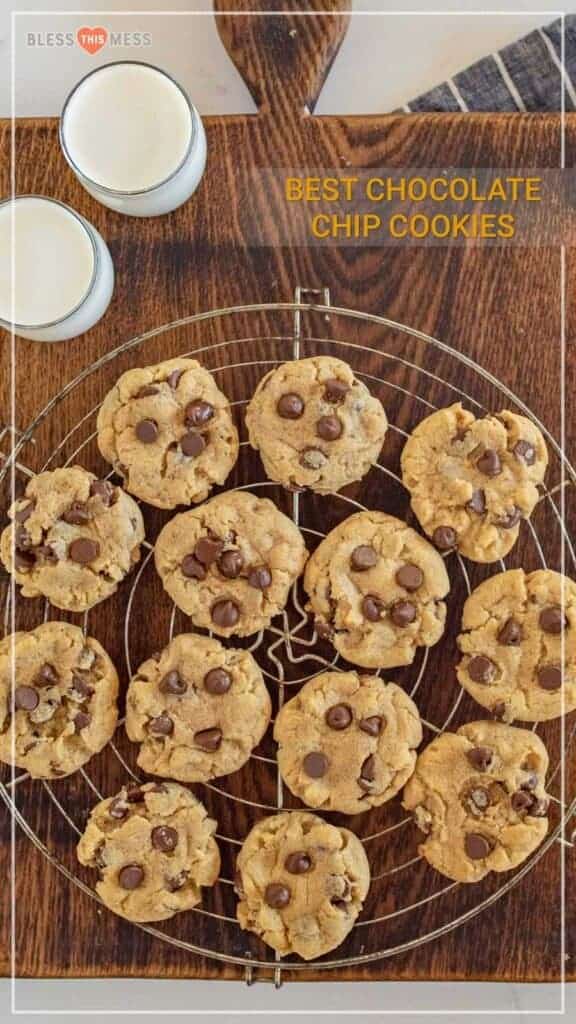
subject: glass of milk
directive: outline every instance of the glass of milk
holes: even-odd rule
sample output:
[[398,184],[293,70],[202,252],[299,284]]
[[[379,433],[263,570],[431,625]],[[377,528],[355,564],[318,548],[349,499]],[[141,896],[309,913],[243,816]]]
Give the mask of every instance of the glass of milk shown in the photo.
[[53,199],[37,195],[23,195],[0,202],[0,326],[24,338],[50,342],[73,338],[90,329],[104,314],[110,302],[114,286],[114,270],[109,250],[97,230],[81,216],[69,207]]
[[202,178],[206,161],[206,137],[200,116],[179,84],[162,70],[143,62],[127,61],[108,64],[93,70],[78,83],[65,102],[60,121],[60,139],[64,156],[84,188],[97,200],[116,211],[138,217],[157,216],[176,209],[192,195]]

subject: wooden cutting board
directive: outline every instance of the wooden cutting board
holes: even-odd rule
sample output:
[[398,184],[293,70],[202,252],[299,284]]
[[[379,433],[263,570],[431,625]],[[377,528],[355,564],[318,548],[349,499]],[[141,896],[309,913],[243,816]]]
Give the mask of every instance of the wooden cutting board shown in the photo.
[[[561,263],[555,247],[450,247],[442,248],[256,247],[246,242],[244,214],[289,231],[289,215],[280,195],[251,188],[253,168],[356,168],[497,167],[521,170],[558,167],[561,127],[558,115],[439,115],[315,117],[311,112],[348,22],[335,5],[335,16],[219,17],[220,37],[258,104],[257,114],[206,118],[209,153],[206,175],[195,198],[175,213],[157,220],[137,220],[117,215],[94,202],[77,183],[60,153],[56,119],[25,119],[15,125],[16,193],[41,192],[70,204],[95,224],[109,243],[117,271],[116,291],[109,313],[95,329],[73,342],[52,346],[17,340],[15,429],[23,430],[62,387],[98,358],[135,335],[193,313],[247,303],[292,301],[295,288],[329,288],[333,305],[383,315],[438,338],[484,367],[518,395],[556,438],[560,435],[559,391]],[[125,923],[98,906],[45,860],[26,835],[16,832],[16,965],[19,976],[113,976],[245,978],[244,967],[197,955]],[[560,977],[560,845],[555,842],[519,885],[461,927],[408,952],[327,972],[282,970],[282,979],[470,979],[538,981]],[[227,323],[219,320],[160,335],[93,373],[54,410],[18,455],[17,487],[25,484],[25,468],[38,469],[76,422],[97,403],[122,369],[135,365],[227,340]],[[422,902],[419,910],[372,924],[342,948],[341,956],[374,954],[436,930],[451,913],[464,914],[499,889],[500,878],[460,891],[452,909],[443,901]],[[383,875],[365,910],[373,920],[401,904],[426,900],[429,884],[438,889],[442,880],[420,866],[385,875],[387,867],[408,860],[417,838],[396,831],[370,847],[373,864]],[[73,833],[40,783],[23,782],[17,788],[18,811],[59,863],[90,886],[95,879],[75,866]],[[496,400],[485,380],[449,355],[388,330],[385,345],[488,405]],[[272,960],[264,947],[217,918],[192,914],[173,924],[169,934],[228,956]],[[460,578],[455,576],[448,639],[433,654],[418,698],[428,716],[449,705],[454,695],[454,639],[464,592]],[[207,789],[201,794],[220,821],[220,831],[241,838],[260,815],[233,798],[246,793],[265,803],[268,781],[253,766],[226,781],[230,800]],[[366,374],[382,377],[383,332],[378,326],[333,317],[329,325],[320,314],[309,318],[315,334],[373,348],[350,361]],[[151,568],[133,611],[140,624],[133,642],[135,659],[156,648],[166,607]],[[90,627],[122,665],[122,624],[127,589],[91,616]],[[371,479],[349,492],[355,499],[407,516],[406,495]],[[570,249],[566,254],[567,335],[566,366],[568,396],[576,383],[573,339],[576,265]],[[576,979],[574,857],[567,847],[566,971]],[[94,797],[80,776],[54,784],[54,794],[83,821]],[[233,337],[263,337],[278,331],[277,316],[266,314],[237,316]],[[415,400],[396,390],[387,407],[392,421],[408,430],[425,414]],[[227,372],[220,378],[231,398],[243,400],[263,371],[256,368]],[[434,380],[404,370],[399,385],[440,404],[450,400]],[[400,819],[398,801],[351,823],[364,836]],[[107,794],[122,783],[117,762],[102,754],[90,775]],[[10,122],[0,122],[0,195],[10,194]],[[309,524],[325,531],[343,514],[337,503],[308,503]],[[534,519],[553,565],[558,565],[558,538],[548,513],[540,509]],[[2,334],[1,420],[9,426],[9,338]],[[213,913],[234,915],[231,887],[221,886],[204,904]],[[20,628],[39,623],[40,602],[18,602],[17,619]],[[533,551],[524,535],[510,563],[535,568]],[[270,358],[267,341],[246,342],[242,360]],[[572,166],[576,149],[576,118],[566,117],[566,157]],[[257,459],[247,460],[234,483],[263,478]],[[4,815],[1,875],[9,874],[9,826]],[[151,540],[167,517],[148,508],[145,519]],[[8,922],[4,915],[0,967],[9,974]],[[386,464],[397,470],[400,447],[393,439],[385,450]],[[105,469],[92,444],[82,455],[87,468]],[[472,702],[463,703],[454,725],[480,715]],[[566,488],[566,520],[575,532],[573,487]],[[210,367],[225,365],[225,347],[202,356]],[[574,419],[569,402],[566,427],[568,452],[574,443]],[[396,670],[389,676],[410,686],[410,670]],[[567,793],[574,796],[574,757],[567,773]],[[291,345],[277,342],[276,358],[291,356]],[[4,455],[10,451],[12,434],[7,430],[0,441]],[[287,314],[281,330],[290,338],[293,314]],[[226,849],[223,870],[231,878],[232,857]],[[483,570],[470,566],[472,585],[483,577]],[[132,766],[135,758],[127,743],[120,748]],[[254,971],[255,977],[272,978],[272,969]],[[558,727],[547,730],[556,744]]]

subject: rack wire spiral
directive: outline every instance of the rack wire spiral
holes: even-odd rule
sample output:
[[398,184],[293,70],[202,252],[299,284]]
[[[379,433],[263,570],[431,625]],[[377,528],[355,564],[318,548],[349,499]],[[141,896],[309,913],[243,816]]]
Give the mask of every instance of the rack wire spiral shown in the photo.
[[[558,503],[565,487],[576,484],[576,473],[553,437],[514,393],[466,355],[423,333],[380,316],[331,306],[328,289],[295,289],[294,302],[257,304],[210,311],[167,324],[130,340],[94,362],[49,402],[23,435],[13,431],[12,449],[0,468],[0,481],[12,471],[21,476],[77,462],[94,469],[96,404],[87,401],[87,411],[50,450],[50,438],[57,435],[53,416],[80,388],[102,396],[124,368],[158,360],[146,357],[146,346],[163,335],[172,355],[198,357],[220,380],[238,415],[262,374],[285,359],[320,354],[339,355],[385,404],[393,446],[399,451],[414,423],[438,407],[459,400],[480,415],[503,404],[531,417],[545,434],[552,457],[552,478],[531,521],[522,525],[529,555],[514,554],[485,570],[450,555],[451,584],[465,597],[484,575],[533,560],[536,567],[547,567],[558,536],[566,553],[566,573],[576,569],[576,555]],[[300,973],[367,963],[407,951],[449,932],[492,905],[515,886],[555,844],[573,845],[565,831],[576,811],[576,794],[567,794],[562,763],[576,738],[576,725],[551,722],[542,731],[552,755],[548,786],[555,808],[549,835],[539,849],[516,870],[470,887],[447,881],[427,867],[417,851],[418,831],[396,801],[353,819],[351,826],[366,844],[373,871],[372,888],[363,914],[341,948],[313,963],[279,959],[254,937],[241,932],[234,915],[232,858],[245,835],[217,830],[227,871],[200,907],[159,927],[136,925],[154,938],[190,952],[243,967],[248,984],[258,977],[281,985],[283,967]],[[16,772],[0,788],[3,799],[30,840],[68,880],[96,901],[89,874],[76,864],[73,850],[92,802],[116,792],[126,777],[137,779],[134,752],[120,728],[112,743],[75,776],[55,782],[35,782]],[[247,440],[241,440],[238,486],[269,496],[291,513],[311,548],[328,532],[326,521],[372,506],[404,515],[407,498],[385,443],[382,460],[370,473],[370,483],[330,497],[329,506],[310,495],[288,495],[265,478],[255,479]],[[260,663],[278,708],[302,683],[326,668],[340,668],[343,662],[313,633],[298,584],[294,585],[290,607],[267,629],[245,643]],[[247,771],[198,787],[215,818],[226,803],[246,831],[261,815],[300,805],[284,790],[269,739],[253,755]],[[420,705],[427,739],[464,721],[486,716],[453,680],[441,688],[432,684],[438,651],[424,649],[408,669],[385,674],[401,683]],[[143,557],[132,578],[126,582],[122,646],[128,679],[142,659],[142,598],[155,586],[150,542],[145,542]],[[39,787],[58,818],[57,826],[34,827],[17,799],[28,787]],[[190,625],[172,605],[163,618],[163,644]],[[5,604],[5,628],[8,633],[22,605],[11,586]],[[183,350],[183,336],[211,330],[211,342]],[[461,385],[463,368],[474,380],[479,397],[470,395]],[[83,615],[83,628],[97,636],[92,613]],[[23,457],[34,448],[35,468],[30,470]],[[63,820],[67,834],[64,843],[54,841]],[[41,613],[44,620],[58,615],[45,603]],[[349,338],[336,336],[335,323],[342,323]],[[243,326],[239,336],[227,326],[237,320]],[[263,358],[244,358],[254,347]],[[330,815],[330,819],[350,824],[343,816]],[[458,605],[452,633],[457,632]]]

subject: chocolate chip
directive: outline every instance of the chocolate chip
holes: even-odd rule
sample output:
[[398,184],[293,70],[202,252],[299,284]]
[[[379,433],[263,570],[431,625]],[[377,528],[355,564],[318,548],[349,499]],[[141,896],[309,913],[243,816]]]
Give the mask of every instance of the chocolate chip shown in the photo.
[[548,691],[554,691],[560,689],[562,685],[562,672],[559,666],[547,665],[538,669],[537,676],[539,686]]
[[378,559],[377,553],[373,547],[368,545],[358,545],[352,552],[350,559],[350,563],[352,570],[359,572],[367,570],[373,567],[377,563]]
[[223,546],[223,542],[218,539],[207,536],[199,539],[196,544],[194,550],[194,555],[197,560],[204,565],[207,566],[218,560],[222,552]]
[[96,497],[100,498],[105,506],[109,507],[114,504],[118,499],[118,492],[116,487],[106,480],[96,480],[91,483],[90,490],[90,495]]
[[531,817],[545,817],[547,814],[549,806],[549,801],[543,798],[539,798],[534,801],[529,812]]
[[467,751],[466,756],[472,767],[481,772],[485,772],[489,768],[492,761],[492,751],[486,747],[474,747]]
[[61,516],[62,520],[71,525],[84,525],[89,521],[91,517],[89,509],[86,503],[78,501],[73,503]]
[[321,778],[326,775],[329,767],[329,763],[327,757],[321,752],[315,751],[307,754],[303,760],[303,768],[306,774],[311,778]]
[[470,499],[467,504],[468,509],[480,515],[484,514],[486,510],[486,499],[484,490],[480,489],[474,490]]
[[324,387],[324,397],[326,401],[335,404],[342,402],[350,390],[350,386],[346,383],[336,378],[326,380]]
[[513,646],[517,646],[523,641],[523,627],[515,618],[509,618],[500,630],[497,635],[498,642],[503,645]]
[[60,676],[51,664],[45,663],[41,667],[37,674],[36,679],[37,684],[41,686],[53,686],[58,684],[60,680]]
[[421,569],[414,564],[408,563],[400,568],[396,573],[395,578],[398,585],[410,592],[417,591],[424,581],[424,575]]
[[240,609],[238,605],[235,601],[228,599],[218,601],[214,604],[211,610],[211,617],[213,622],[218,626],[222,628],[231,628],[235,626],[239,620],[240,616]]
[[100,555],[100,546],[98,542],[90,538],[77,538],[68,546],[68,555],[71,560],[79,564],[88,564],[94,561]]
[[530,772],[527,778],[522,782],[521,788],[525,790],[531,791],[537,788],[539,780],[538,775],[534,772]]
[[34,510],[36,504],[35,500],[31,500],[24,506],[17,510],[14,515],[14,519],[16,522],[23,523],[27,521],[32,514]]
[[199,748],[207,752],[215,752],[220,748],[223,734],[220,728],[210,728],[199,731],[194,734],[194,742]]
[[180,440],[180,447],[183,454],[187,457],[198,457],[206,447],[206,442],[203,436],[192,431],[184,435]]
[[129,784],[125,789],[126,800],[130,803],[140,802],[144,800],[144,794],[141,788],[138,784]]
[[185,370],[177,369],[173,369],[167,378],[167,382],[170,388],[174,390],[176,389],[183,374]]
[[177,695],[183,695],[187,690],[187,682],[182,678],[177,670],[171,670],[160,680],[159,687],[160,691],[168,694]]
[[331,706],[325,713],[325,721],[330,728],[337,731],[344,730],[351,724],[353,717],[352,711],[349,705],[342,703]]
[[152,444],[157,440],[159,432],[158,425],[154,420],[148,419],[143,419],[137,423],[135,430],[136,436],[141,443],[146,444]]
[[567,619],[561,607],[557,605],[553,605],[543,609],[540,613],[539,618],[539,624],[544,632],[554,635],[559,635],[567,627],[568,623]]
[[475,682],[483,684],[488,684],[492,682],[496,675],[497,669],[496,665],[488,657],[481,655],[476,655],[469,660],[467,668],[470,678]]
[[298,419],[303,415],[305,404],[301,396],[296,393],[286,393],[279,398],[276,408],[278,415],[283,418],[294,420]]
[[319,470],[323,468],[328,461],[328,457],[322,450],[310,447],[305,449],[300,456],[299,462],[302,467],[309,470]]
[[139,399],[156,395],[159,391],[158,387],[151,385],[142,386],[135,397]]
[[72,688],[79,697],[83,699],[87,699],[92,695],[94,691],[81,676],[74,674],[72,680]]
[[484,836],[477,833],[468,833],[465,838],[465,851],[468,857],[472,860],[478,860],[486,858],[490,853],[492,849],[492,842]]
[[470,791],[469,798],[473,806],[473,809],[480,811],[486,810],[490,803],[490,796],[488,791],[481,787],[475,787]]
[[171,718],[167,714],[163,714],[150,720],[148,728],[153,735],[165,736],[171,735],[174,729],[174,724]]
[[511,797],[511,805],[513,810],[518,814],[527,812],[534,802],[534,798],[530,793],[520,790],[513,793]]
[[46,563],[54,563],[58,561],[58,554],[48,545],[41,545],[35,548],[33,553],[37,560]]
[[317,619],[314,623],[314,627],[320,639],[331,639],[334,634],[334,630],[330,623]]
[[338,898],[332,898],[331,901],[331,905],[342,912],[346,912],[348,908],[348,904],[345,900]]
[[243,568],[244,564],[243,556],[239,550],[229,550],[223,552],[218,561],[218,568],[222,575],[230,579],[237,578],[240,574]]
[[36,558],[35,554],[31,552],[27,552],[16,549],[14,555],[14,562],[16,570],[23,572],[28,572],[33,568],[36,562]]
[[373,622],[380,621],[384,607],[383,602],[375,595],[367,594],[362,600],[361,607],[362,613],[367,620]]
[[494,520],[494,524],[502,529],[512,529],[519,523],[522,517],[522,512],[516,505],[514,508],[503,515]]
[[168,891],[175,892],[182,888],[186,882],[189,876],[189,871],[182,869],[176,876],[164,879]]
[[144,871],[142,867],[135,864],[123,866],[118,875],[118,881],[120,886],[126,890],[133,890],[139,887],[142,883],[144,879]]
[[383,720],[381,716],[370,716],[360,720],[358,724],[360,729],[361,730],[369,735],[376,737],[381,733],[383,725]]
[[108,812],[109,816],[117,820],[122,820],[128,815],[128,808],[122,800],[121,798],[114,798],[109,805]]
[[85,712],[79,711],[74,718],[75,731],[78,733],[84,729],[88,727],[91,722],[91,716]]
[[204,686],[207,692],[213,695],[221,695],[229,691],[232,684],[232,677],[224,668],[216,668],[209,671],[204,677]]
[[434,531],[432,537],[433,542],[439,550],[446,551],[453,549],[456,545],[457,541],[457,535],[455,530],[449,526],[439,526]]
[[361,788],[367,791],[371,790],[375,775],[375,759],[373,754],[371,754],[363,762],[358,783]]
[[493,705],[491,709],[493,715],[495,719],[499,720],[503,720],[506,714],[506,705],[502,700]]
[[536,452],[534,446],[529,442],[525,440],[518,440],[513,448],[513,452],[518,461],[524,462],[526,465],[531,466],[536,462]]
[[498,475],[502,472],[502,466],[500,457],[497,451],[493,449],[486,449],[477,461],[476,464],[477,469],[485,476],[492,478]]
[[194,578],[200,580],[204,580],[207,574],[204,566],[195,558],[193,554],[187,554],[181,562],[181,572],[188,578]]
[[20,550],[25,551],[29,549],[33,546],[32,539],[27,530],[22,525],[16,526],[15,535],[15,541],[16,545]]
[[174,851],[178,843],[178,831],[170,826],[162,825],[153,828],[151,834],[151,842],[153,847],[158,850],[165,853],[169,853]]
[[271,586],[272,580],[272,575],[267,566],[259,566],[251,569],[248,575],[247,581],[250,586],[256,589],[265,590]]
[[343,434],[343,424],[339,417],[335,415],[329,415],[320,417],[316,424],[316,434],[322,439],[329,442],[337,440]]
[[410,601],[399,600],[393,604],[390,610],[390,618],[395,625],[402,628],[406,627],[414,622],[417,616],[417,607]]
[[37,692],[33,687],[21,685],[16,687],[14,695],[14,703],[16,708],[30,712],[35,710],[39,704],[39,696]]
[[312,861],[309,855],[304,851],[295,851],[287,856],[284,862],[284,867],[289,873],[297,875],[307,873],[312,867]]
[[271,883],[266,886],[264,897],[266,903],[270,908],[278,910],[287,906],[291,898],[291,893],[288,887],[279,883]]
[[191,402],[186,406],[185,413],[185,421],[187,426],[193,426],[198,427],[203,426],[209,422],[214,415],[214,407],[208,402],[201,400],[196,400]]

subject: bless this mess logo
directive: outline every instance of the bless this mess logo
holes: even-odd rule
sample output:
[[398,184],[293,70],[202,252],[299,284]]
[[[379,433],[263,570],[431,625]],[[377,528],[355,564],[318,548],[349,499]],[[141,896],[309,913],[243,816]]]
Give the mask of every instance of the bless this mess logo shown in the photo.
[[48,47],[71,47],[77,45],[92,56],[107,46],[111,48],[120,47],[147,47],[152,45],[152,37],[150,32],[109,32],[106,28],[99,26],[82,26],[75,32],[28,32],[26,36],[26,46],[39,48]]

